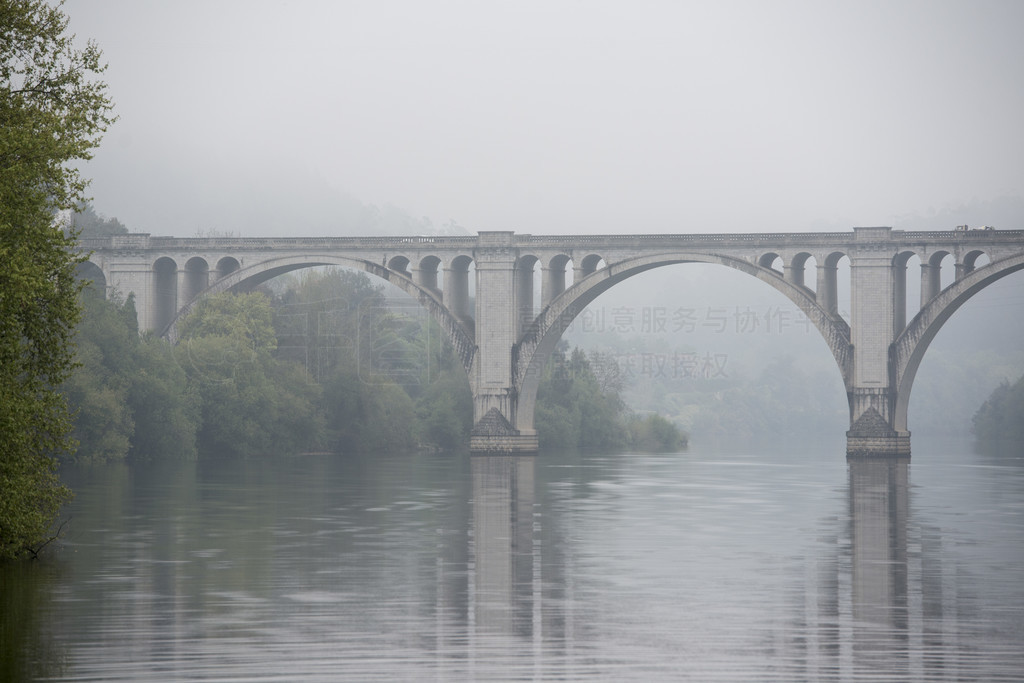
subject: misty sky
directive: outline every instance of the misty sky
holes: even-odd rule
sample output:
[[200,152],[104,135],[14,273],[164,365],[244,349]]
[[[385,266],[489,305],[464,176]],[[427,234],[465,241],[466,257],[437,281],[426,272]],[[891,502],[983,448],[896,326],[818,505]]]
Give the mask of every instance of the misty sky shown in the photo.
[[67,0],[72,32],[97,41],[110,65],[106,77],[120,117],[87,167],[97,210],[139,231],[186,236],[215,230],[243,235],[318,235],[425,229],[424,216],[436,230],[453,221],[468,230],[513,230],[532,233],[719,232],[848,229],[854,225],[949,229],[951,220],[1024,229],[1024,1],[842,2],[324,2]]

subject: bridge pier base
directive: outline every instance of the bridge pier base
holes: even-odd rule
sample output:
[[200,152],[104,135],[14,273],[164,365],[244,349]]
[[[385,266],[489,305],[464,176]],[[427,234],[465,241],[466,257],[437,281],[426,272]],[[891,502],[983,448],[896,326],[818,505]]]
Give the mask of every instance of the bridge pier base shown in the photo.
[[486,435],[472,434],[470,438],[470,451],[472,456],[479,456],[536,455],[539,448],[537,434],[517,434],[503,435]]
[[909,458],[911,453],[910,442],[910,432],[895,433],[887,435],[857,435],[852,432],[847,432],[847,458]]

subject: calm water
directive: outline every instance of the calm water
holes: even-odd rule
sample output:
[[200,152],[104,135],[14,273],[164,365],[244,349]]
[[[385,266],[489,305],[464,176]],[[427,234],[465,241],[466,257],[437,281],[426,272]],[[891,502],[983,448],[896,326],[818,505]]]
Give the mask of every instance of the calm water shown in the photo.
[[928,444],[918,439],[911,463],[845,462],[842,441],[816,450],[714,450],[697,448],[677,455],[549,455],[516,459],[423,454],[344,459],[321,456],[221,464],[75,470],[65,474],[77,493],[63,546],[39,564],[0,568],[2,673],[10,680],[538,680],[1021,680],[1024,676],[1024,457],[1012,452],[999,457],[973,454],[968,444]]

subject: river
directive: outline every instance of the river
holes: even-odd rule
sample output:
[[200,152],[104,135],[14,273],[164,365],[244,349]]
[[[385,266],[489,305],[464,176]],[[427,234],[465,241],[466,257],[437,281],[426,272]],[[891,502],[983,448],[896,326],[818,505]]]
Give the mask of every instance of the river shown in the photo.
[[75,491],[64,540],[40,561],[1,567],[0,641],[4,679],[69,681],[674,680],[717,681],[1021,680],[1024,670],[1024,457],[1012,450],[1000,456],[976,454],[967,443],[915,441],[911,462],[846,461],[842,441],[799,448],[694,448],[675,455],[546,453],[534,458],[478,458],[447,454],[392,454],[346,458],[317,455],[271,460],[69,468],[62,474]]

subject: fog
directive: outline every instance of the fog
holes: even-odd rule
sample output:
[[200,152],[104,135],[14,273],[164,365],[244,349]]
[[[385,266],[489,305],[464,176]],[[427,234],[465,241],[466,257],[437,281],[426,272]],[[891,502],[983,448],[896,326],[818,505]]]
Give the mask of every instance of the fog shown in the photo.
[[96,39],[110,66],[105,75],[120,118],[86,169],[97,211],[120,219],[133,231],[185,236],[218,232],[250,236],[506,230],[537,233],[804,231],[882,224],[902,228],[949,228],[958,223],[1024,228],[1024,40],[1024,4],[1016,2],[557,2],[132,2],[125,0],[69,0],[65,6],[78,39]]

